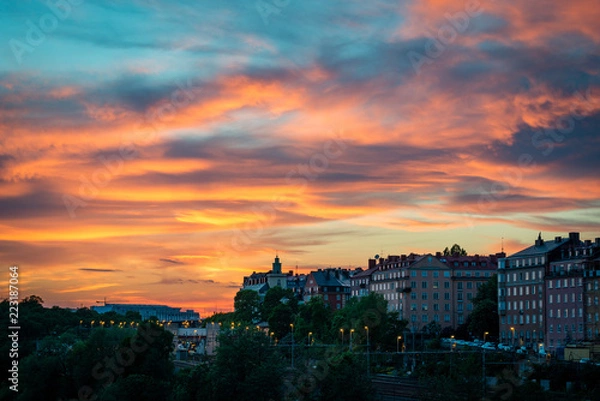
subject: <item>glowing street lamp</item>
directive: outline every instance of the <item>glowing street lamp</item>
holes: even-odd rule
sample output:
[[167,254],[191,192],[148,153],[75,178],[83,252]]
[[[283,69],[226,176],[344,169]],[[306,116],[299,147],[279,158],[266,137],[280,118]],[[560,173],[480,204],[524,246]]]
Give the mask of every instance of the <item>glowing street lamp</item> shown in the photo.
[[369,350],[370,346],[369,341],[369,327],[367,326],[365,326],[367,343],[367,350],[366,354],[367,358],[367,375],[370,376],[370,359]]
[[294,324],[290,324],[292,337],[291,350],[291,367],[294,368]]
[[307,341],[307,345],[310,346],[311,344],[311,338],[313,333],[311,332],[308,333]]
[[354,329],[351,329],[350,332],[349,347],[351,351],[352,349],[352,345]]
[[344,336],[344,329],[342,328],[340,329],[341,335],[341,340],[343,346]]
[[484,332],[484,335],[483,340],[485,344],[486,341],[486,336],[490,333],[488,332]]
[[515,328],[513,327],[510,328],[512,335],[512,345],[514,348],[515,338]]
[[400,341],[402,338],[402,336],[398,336],[397,339],[397,353],[399,353],[399,345]]

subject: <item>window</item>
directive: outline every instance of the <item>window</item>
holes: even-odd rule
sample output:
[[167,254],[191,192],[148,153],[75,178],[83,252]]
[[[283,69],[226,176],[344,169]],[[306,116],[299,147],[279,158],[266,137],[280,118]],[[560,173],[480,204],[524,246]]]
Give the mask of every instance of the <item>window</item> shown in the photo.
[[433,306],[433,310],[435,311],[439,311],[439,304],[434,304]]
[[467,289],[472,289],[473,287],[472,282],[467,282],[466,285]]
[[444,287],[445,289],[449,289],[450,287],[450,282],[444,282]]
[[422,271],[421,273],[422,277],[427,277],[427,271]]
[[444,271],[444,277],[449,278],[450,278],[450,271]]
[[422,294],[422,300],[427,300],[428,298],[427,294],[428,293],[424,292]]
[[416,311],[417,309],[417,305],[416,303],[412,303],[411,306],[411,311]]
[[436,278],[440,277],[439,276],[439,271],[434,271],[433,273],[433,277]]
[[422,284],[421,288],[422,286],[422,289],[427,289],[427,281],[422,281],[421,285]]
[[424,303],[422,305],[422,311],[427,311],[428,309],[428,304]]
[[417,282],[415,281],[411,281],[411,288],[417,288]]
[[457,283],[457,286],[458,290],[462,290],[463,288],[463,284],[464,283],[461,282]]
[[425,323],[428,321],[428,316],[425,314],[423,314],[421,318],[421,320],[424,324]]
[[412,270],[411,273],[411,277],[417,277],[417,272],[416,270]]
[[449,314],[445,314],[444,317],[444,322],[450,322],[450,316]]
[[411,299],[416,300],[417,298],[417,293],[415,292],[411,292]]
[[439,283],[438,281],[434,281],[433,284],[433,288],[435,289],[439,288]]
[[446,311],[450,311],[450,304],[446,303],[444,306],[444,310]]
[[450,293],[446,292],[445,294],[444,292],[444,299],[446,300],[450,300]]
[[433,293],[433,298],[434,300],[438,300],[439,298],[439,294],[440,293],[437,292]]

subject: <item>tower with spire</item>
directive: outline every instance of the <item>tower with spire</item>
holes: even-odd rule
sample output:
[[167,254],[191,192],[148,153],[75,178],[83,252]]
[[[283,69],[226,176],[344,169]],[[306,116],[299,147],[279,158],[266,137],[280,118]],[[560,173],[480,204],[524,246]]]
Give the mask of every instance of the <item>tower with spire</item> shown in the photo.
[[283,288],[287,288],[287,277],[282,271],[282,264],[278,255],[276,252],[276,254],[273,264],[272,262],[272,267],[271,271],[267,275],[267,281],[269,285],[269,288],[273,288],[277,286]]

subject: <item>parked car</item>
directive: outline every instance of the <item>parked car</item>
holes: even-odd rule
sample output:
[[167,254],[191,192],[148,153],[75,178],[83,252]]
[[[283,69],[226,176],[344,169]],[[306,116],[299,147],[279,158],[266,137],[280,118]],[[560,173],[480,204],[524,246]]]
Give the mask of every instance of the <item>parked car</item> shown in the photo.
[[507,351],[511,351],[512,349],[512,347],[506,344],[499,344],[498,347],[499,350]]
[[490,342],[485,342],[481,347],[482,349],[491,350],[496,350],[496,346],[495,344]]
[[525,356],[528,352],[527,348],[524,346],[522,346],[518,348],[516,352],[519,354],[525,354]]

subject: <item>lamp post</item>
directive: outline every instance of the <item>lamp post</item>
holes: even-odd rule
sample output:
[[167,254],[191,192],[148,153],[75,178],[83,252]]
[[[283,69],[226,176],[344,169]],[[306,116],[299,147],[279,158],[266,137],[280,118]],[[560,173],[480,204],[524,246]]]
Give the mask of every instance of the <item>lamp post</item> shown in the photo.
[[402,336],[398,336],[397,339],[397,353],[399,353],[399,345],[400,341],[402,338]]
[[350,350],[352,350],[352,345],[354,329],[350,329],[349,347]]
[[344,329],[342,328],[340,329],[341,335],[341,343],[343,347],[344,335]]
[[307,346],[310,346],[311,344],[311,338],[313,333],[311,332],[308,333],[307,342]]
[[487,332],[484,332],[483,340],[485,344],[486,341],[486,336],[490,333],[486,331]]
[[370,359],[369,350],[370,346],[369,339],[369,327],[367,326],[365,326],[366,333],[367,347],[366,353],[367,359],[367,376],[370,376]]
[[291,367],[294,368],[294,324],[290,324],[291,330],[292,339],[291,346]]
[[514,349],[515,343],[515,328],[513,327],[510,328],[512,335],[512,346]]

